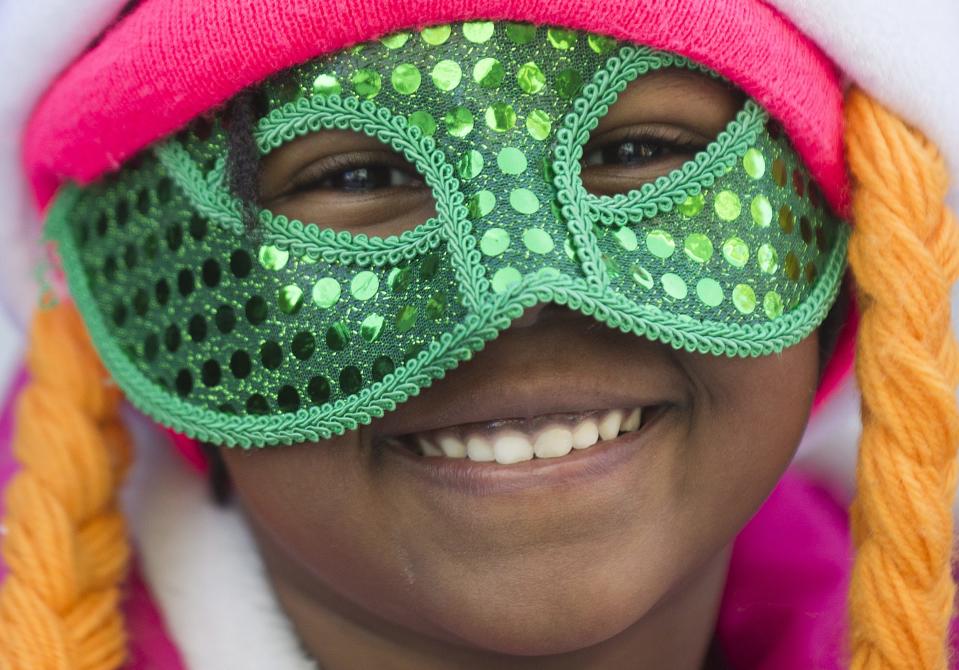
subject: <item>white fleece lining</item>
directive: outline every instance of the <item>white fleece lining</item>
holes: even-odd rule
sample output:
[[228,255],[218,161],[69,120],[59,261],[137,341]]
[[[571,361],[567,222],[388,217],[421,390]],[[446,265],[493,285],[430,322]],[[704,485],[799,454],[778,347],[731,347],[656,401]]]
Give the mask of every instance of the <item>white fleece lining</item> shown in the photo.
[[163,433],[144,417],[130,416],[127,422],[134,434],[137,450],[134,469],[124,492],[124,502],[145,580],[188,670],[316,670],[318,666],[304,655],[268,583],[254,541],[237,509],[213,505],[204,478],[190,470]]

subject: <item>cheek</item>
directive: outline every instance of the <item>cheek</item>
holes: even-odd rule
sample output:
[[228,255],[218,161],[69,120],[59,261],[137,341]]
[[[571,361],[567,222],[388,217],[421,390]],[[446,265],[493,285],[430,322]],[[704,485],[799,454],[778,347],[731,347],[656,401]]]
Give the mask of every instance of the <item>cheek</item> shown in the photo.
[[803,435],[818,383],[818,339],[813,336],[780,354],[754,359],[725,359],[699,356],[690,366],[691,374],[701,382],[704,389],[689,409],[687,455],[682,461],[687,469],[674,480],[677,499],[686,501],[681,507],[690,516],[689,523],[718,538],[731,536],[744,524],[767,496],[788,466]]
[[259,546],[272,575],[281,575],[286,584],[294,584],[311,598],[327,602],[356,602],[388,618],[398,617],[406,612],[392,603],[401,601],[405,580],[390,539],[392,533],[388,514],[383,514],[384,502],[378,492],[368,485],[370,465],[369,452],[358,447],[359,435],[355,432],[323,443],[249,452],[225,451],[225,457],[238,499],[256,535]]

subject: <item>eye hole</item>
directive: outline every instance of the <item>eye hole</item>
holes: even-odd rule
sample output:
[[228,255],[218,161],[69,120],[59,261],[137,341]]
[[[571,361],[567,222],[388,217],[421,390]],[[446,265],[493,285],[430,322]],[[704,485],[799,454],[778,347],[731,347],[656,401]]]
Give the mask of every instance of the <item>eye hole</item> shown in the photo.
[[743,93],[729,84],[695,71],[679,68],[668,68],[649,73],[631,82],[599,121],[583,150],[581,177],[586,190],[596,195],[613,195],[634,190],[680,167],[709,145],[734,117],[745,101]]
[[436,214],[432,193],[422,177],[407,159],[376,139],[352,131],[332,130],[310,134],[281,147],[265,157],[260,170],[260,205],[275,213],[323,227],[382,237],[396,235],[420,225]]
[[643,125],[618,129],[590,141],[584,149],[582,177],[586,191],[599,195],[608,195],[627,192],[670,172],[690,160],[709,143],[697,134],[680,128],[665,126],[647,126]]

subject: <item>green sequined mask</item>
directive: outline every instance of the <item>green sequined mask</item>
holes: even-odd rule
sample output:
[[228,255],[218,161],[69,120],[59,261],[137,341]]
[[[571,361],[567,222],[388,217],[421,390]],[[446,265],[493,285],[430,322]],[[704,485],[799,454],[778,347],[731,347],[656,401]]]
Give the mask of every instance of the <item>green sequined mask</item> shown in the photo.
[[612,327],[695,352],[734,356],[768,355],[798,342],[820,324],[834,300],[844,267],[847,226],[830,214],[794,151],[756,103],[750,100],[715,141],[681,168],[626,194],[602,197],[586,192],[580,178],[582,151],[590,132],[630,81],[665,66],[704,70],[680,57],[583,33],[516,24],[475,22],[399,34],[321,58],[276,76],[261,87],[271,106],[255,126],[255,140],[262,155],[313,130],[350,129],[377,138],[408,158],[433,192],[436,217],[398,236],[380,238],[345,232],[261,211],[254,231],[248,231],[244,207],[226,185],[226,134],[219,119],[163,142],[122,171],[86,188],[65,187],[51,213],[47,231],[59,247],[68,282],[106,365],[133,403],[160,422],[193,437],[223,445],[259,446],[317,440],[343,433],[382,415],[475,353],[533,304],[551,301],[571,307]]

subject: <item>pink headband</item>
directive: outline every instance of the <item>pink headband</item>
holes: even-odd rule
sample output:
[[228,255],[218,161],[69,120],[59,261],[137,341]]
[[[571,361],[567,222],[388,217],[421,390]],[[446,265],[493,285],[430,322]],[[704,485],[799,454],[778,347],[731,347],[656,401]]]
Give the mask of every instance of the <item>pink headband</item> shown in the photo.
[[267,75],[313,57],[402,28],[478,18],[519,20],[584,29],[679,53],[715,69],[746,91],[780,120],[832,206],[845,212],[848,193],[842,146],[842,94],[836,72],[825,56],[784,18],[760,0],[589,0],[488,0],[481,5],[463,0],[385,0],[378,2],[331,0],[146,0],[62,75],[37,107],[27,128],[24,159],[38,202],[43,206],[64,179],[86,182],[117,168],[125,159]]

